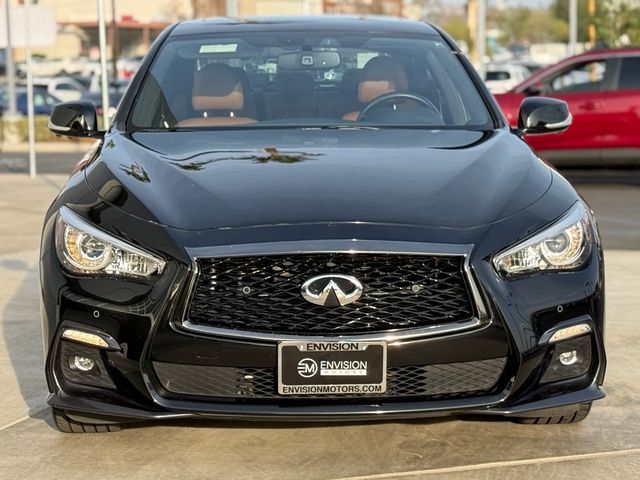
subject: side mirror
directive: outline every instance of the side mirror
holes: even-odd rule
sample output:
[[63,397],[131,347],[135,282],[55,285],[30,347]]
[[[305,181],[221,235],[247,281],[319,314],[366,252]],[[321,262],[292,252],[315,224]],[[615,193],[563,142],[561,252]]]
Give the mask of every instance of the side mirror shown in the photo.
[[99,137],[105,133],[98,130],[96,107],[91,102],[83,101],[74,101],[72,102],[65,102],[54,106],[48,121],[48,127],[54,134],[72,137]]
[[520,107],[518,122],[518,129],[521,134],[541,134],[559,132],[566,130],[572,124],[572,116],[566,103],[560,100],[544,97],[530,97],[523,100]]

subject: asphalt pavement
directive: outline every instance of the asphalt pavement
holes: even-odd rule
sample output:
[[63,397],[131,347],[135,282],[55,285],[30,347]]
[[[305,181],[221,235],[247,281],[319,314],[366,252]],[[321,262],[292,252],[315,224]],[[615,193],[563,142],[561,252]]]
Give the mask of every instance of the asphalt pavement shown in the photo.
[[[404,478],[447,479],[544,478],[561,479],[640,478],[640,355],[640,323],[637,317],[640,306],[640,185],[579,185],[579,190],[594,208],[603,235],[606,260],[608,372],[605,385],[609,397],[595,404],[589,419],[577,425],[528,426],[483,418],[450,418],[415,421],[344,424],[266,424],[202,421],[168,422],[125,429],[117,433],[97,435],[73,435],[58,433],[52,426],[47,407],[38,306],[37,250],[43,213],[64,182],[64,175],[42,175],[31,181],[25,174],[0,173],[0,386],[0,479],[151,479],[178,478],[182,480],[207,478],[240,479],[359,479]],[[49,165],[56,169],[68,159],[63,152],[54,154]]]
[[[74,151],[68,152],[38,152],[36,155],[36,169],[38,174],[61,174],[68,175],[71,171],[73,167],[82,157],[82,153]],[[4,152],[0,151],[0,173],[29,173],[29,157],[27,152]]]

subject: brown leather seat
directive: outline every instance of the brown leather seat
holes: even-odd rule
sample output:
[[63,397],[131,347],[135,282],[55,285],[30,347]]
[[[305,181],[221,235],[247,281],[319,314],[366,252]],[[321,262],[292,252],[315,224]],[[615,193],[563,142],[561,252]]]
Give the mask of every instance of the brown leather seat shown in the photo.
[[212,63],[195,72],[192,93],[192,108],[201,115],[177,122],[176,127],[230,125],[248,124],[257,122],[254,118],[242,115],[245,104],[245,95],[239,71],[225,64],[217,63]]
[[[396,91],[404,91],[408,90],[408,81],[405,69],[401,62],[392,57],[384,56],[371,58],[363,68],[362,79],[359,83],[357,92],[358,100],[361,104],[365,105],[381,95]],[[344,115],[342,119],[349,120],[356,120],[360,112],[354,111]]]

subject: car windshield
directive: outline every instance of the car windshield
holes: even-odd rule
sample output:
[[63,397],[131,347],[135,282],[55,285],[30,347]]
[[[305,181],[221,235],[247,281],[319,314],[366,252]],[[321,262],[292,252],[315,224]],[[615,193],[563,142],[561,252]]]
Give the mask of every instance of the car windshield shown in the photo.
[[488,109],[456,53],[438,36],[379,36],[349,32],[270,32],[243,32],[232,36],[194,36],[170,38],[158,53],[136,97],[128,124],[136,130],[158,130],[208,128],[331,127],[397,127],[491,129],[492,125]]

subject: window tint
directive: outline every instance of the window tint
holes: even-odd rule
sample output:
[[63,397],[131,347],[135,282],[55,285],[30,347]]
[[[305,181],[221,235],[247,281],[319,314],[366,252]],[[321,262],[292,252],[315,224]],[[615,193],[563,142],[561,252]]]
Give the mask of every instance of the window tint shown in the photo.
[[259,32],[241,32],[232,37],[220,35],[170,39],[161,49],[136,98],[130,120],[134,128],[155,129],[242,126],[262,127],[279,126],[324,126],[357,122],[378,126],[492,128],[491,117],[481,97],[457,56],[441,38],[434,36],[411,37],[374,35],[349,32],[323,32],[277,31],[266,34]]
[[623,59],[620,74],[618,85],[618,89],[622,90],[629,89],[640,89],[640,56],[636,57],[628,57]]
[[553,77],[546,82],[546,90],[550,93],[562,93],[583,92],[598,91],[603,89],[603,81],[605,76],[607,65],[606,61],[601,61],[594,61],[580,64],[558,75]]

